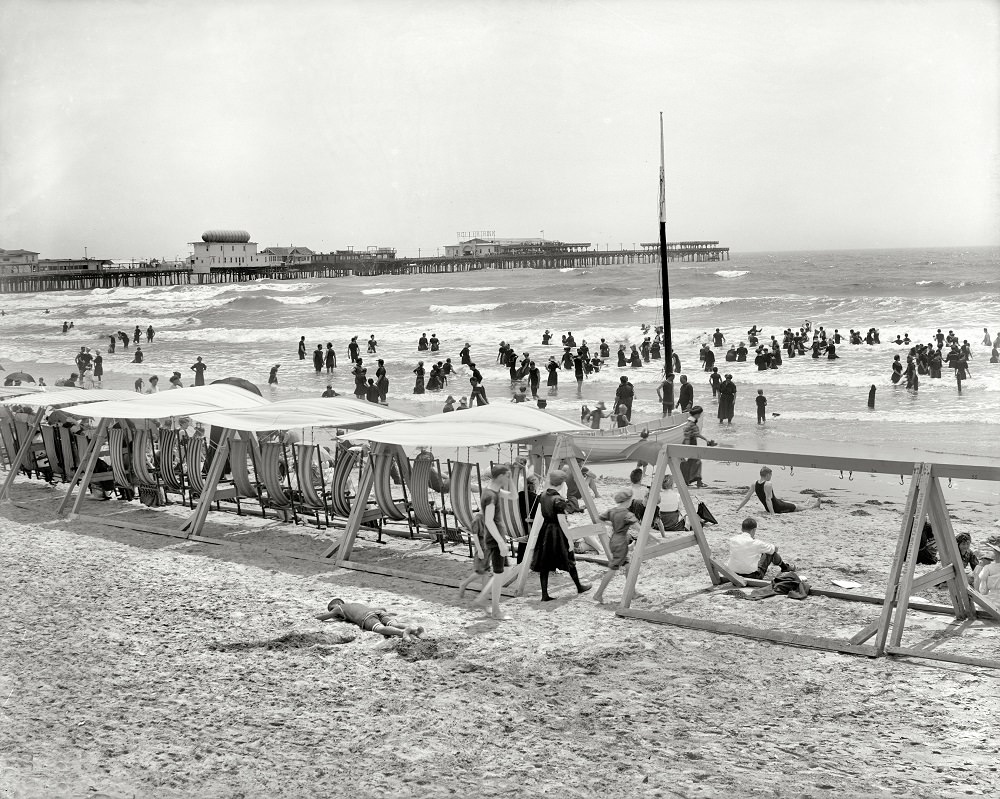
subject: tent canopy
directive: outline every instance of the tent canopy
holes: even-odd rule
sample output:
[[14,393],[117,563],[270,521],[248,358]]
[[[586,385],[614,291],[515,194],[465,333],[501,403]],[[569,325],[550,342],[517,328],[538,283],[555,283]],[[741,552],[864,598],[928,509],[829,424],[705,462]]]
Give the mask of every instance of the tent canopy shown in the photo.
[[582,425],[535,408],[513,405],[487,405],[458,411],[385,424],[351,435],[353,439],[412,446],[469,447],[494,445],[507,442],[522,442],[551,437],[557,433],[589,429]]
[[291,399],[235,410],[211,410],[191,414],[193,418],[202,423],[229,429],[255,432],[310,427],[335,427],[355,429],[377,425],[392,421],[412,419],[411,415],[390,409],[382,405],[350,398],[336,397],[331,398]]
[[[155,419],[190,415],[208,410],[237,409],[269,404],[267,400],[243,389],[230,385],[223,384],[173,389],[147,395],[125,393],[134,398],[85,404],[64,408],[67,412],[92,418]],[[88,395],[100,392],[88,391]]]
[[[141,396],[134,392],[118,390],[93,390],[71,387],[60,387],[42,391],[31,391],[11,396],[6,396],[0,400],[0,405],[22,405],[34,407],[51,407],[82,404],[97,403],[104,401],[129,402]],[[5,388],[3,394],[10,390]]]
[[42,391],[42,388],[34,386],[0,386],[0,398],[11,396],[18,396]]

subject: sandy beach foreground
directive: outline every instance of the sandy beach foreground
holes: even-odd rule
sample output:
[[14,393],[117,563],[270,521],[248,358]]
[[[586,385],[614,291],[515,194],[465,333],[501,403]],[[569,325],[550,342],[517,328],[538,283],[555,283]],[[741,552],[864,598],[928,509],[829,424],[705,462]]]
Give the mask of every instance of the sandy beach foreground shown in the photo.
[[[11,502],[0,506],[0,794],[5,797],[370,796],[618,796],[939,797],[995,794],[1000,787],[998,673],[977,667],[884,658],[877,660],[775,645],[615,617],[623,579],[611,583],[604,606],[577,595],[563,575],[554,580],[559,601],[541,605],[534,577],[525,597],[504,600],[512,621],[496,623],[446,587],[327,567],[272,551],[320,551],[335,532],[212,513],[205,535],[230,543],[218,546],[120,529],[83,516],[71,522],[54,515],[57,490],[19,479]],[[870,592],[883,590],[905,494],[894,495],[887,482],[840,481],[780,473],[784,494],[797,495],[810,479],[827,501],[822,510],[762,520],[761,537],[775,541],[817,588],[848,574]],[[693,554],[657,559],[642,575],[638,606],[816,634],[851,634],[872,619],[878,608],[816,597],[749,602],[724,590],[705,592],[708,580]],[[335,595],[388,608],[428,628],[424,641],[410,644],[311,618]],[[948,625],[948,618],[915,614],[907,635],[956,651],[995,656],[1000,647],[1000,629],[986,622]],[[712,489],[700,492],[722,523],[707,533],[720,554],[742,515],[734,513],[749,467],[711,465]],[[980,541],[994,530],[996,504],[967,497],[953,507],[954,524]],[[383,547],[367,542],[358,551],[407,559],[411,564],[448,562],[431,541],[394,541]],[[179,527],[180,508],[151,511],[134,504],[86,502],[85,511]],[[581,563],[584,580],[600,578],[600,565]],[[615,481],[600,483],[605,504]],[[467,570],[457,554],[451,567]]]

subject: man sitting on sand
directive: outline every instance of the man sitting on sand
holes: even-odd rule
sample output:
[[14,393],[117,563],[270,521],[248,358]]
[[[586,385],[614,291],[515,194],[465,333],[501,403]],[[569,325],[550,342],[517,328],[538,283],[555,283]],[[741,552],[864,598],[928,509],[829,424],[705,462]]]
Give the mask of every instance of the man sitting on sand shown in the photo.
[[765,466],[760,469],[760,480],[756,481],[749,489],[747,493],[735,510],[739,511],[755,493],[766,511],[771,514],[780,514],[820,507],[821,501],[817,496],[815,504],[811,503],[799,509],[795,504],[779,499],[774,496],[771,483],[772,471],[770,467]]
[[728,569],[744,577],[755,579],[763,579],[771,564],[778,566],[781,571],[795,571],[795,566],[784,561],[778,552],[776,545],[756,539],[757,522],[752,518],[747,517],[742,523],[742,532],[730,539],[730,554],[726,565]]
[[414,637],[419,637],[424,631],[423,626],[409,625],[400,626],[391,621],[393,617],[399,614],[389,613],[383,608],[373,608],[361,603],[348,603],[340,598],[334,598],[328,605],[328,612],[316,616],[320,621],[335,620],[344,621],[355,624],[364,630],[376,632],[386,637],[400,637],[407,642]]

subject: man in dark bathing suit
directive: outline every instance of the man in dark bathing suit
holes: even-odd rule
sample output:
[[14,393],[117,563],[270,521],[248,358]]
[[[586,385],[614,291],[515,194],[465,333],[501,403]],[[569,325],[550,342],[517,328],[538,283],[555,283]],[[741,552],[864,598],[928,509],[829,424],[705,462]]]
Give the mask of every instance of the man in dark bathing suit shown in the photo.
[[794,504],[780,499],[774,496],[771,484],[772,470],[765,466],[760,469],[760,479],[752,485],[743,499],[734,512],[738,512],[753,496],[757,496],[767,513],[772,514],[786,513],[815,508],[819,508],[821,504],[820,498],[815,497],[815,504],[811,503],[804,507],[798,507]]

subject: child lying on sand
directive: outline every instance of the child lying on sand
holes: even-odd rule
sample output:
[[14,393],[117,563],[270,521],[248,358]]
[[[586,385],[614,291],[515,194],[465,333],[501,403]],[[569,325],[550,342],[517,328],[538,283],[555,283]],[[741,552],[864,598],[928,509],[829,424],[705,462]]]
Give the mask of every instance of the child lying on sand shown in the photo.
[[328,605],[328,612],[316,616],[320,621],[335,620],[344,621],[355,624],[364,630],[377,632],[386,637],[396,636],[408,641],[415,637],[419,637],[424,631],[423,626],[409,625],[399,626],[392,622],[392,617],[399,614],[389,613],[383,608],[375,608],[359,603],[346,603],[342,598],[334,598]]

